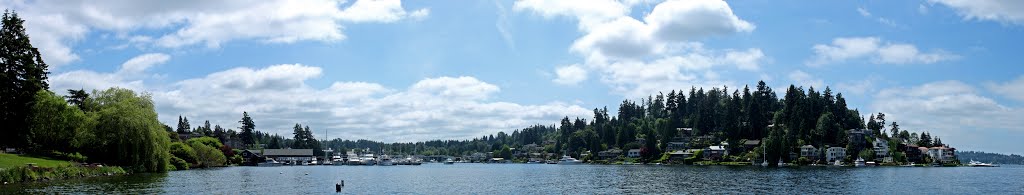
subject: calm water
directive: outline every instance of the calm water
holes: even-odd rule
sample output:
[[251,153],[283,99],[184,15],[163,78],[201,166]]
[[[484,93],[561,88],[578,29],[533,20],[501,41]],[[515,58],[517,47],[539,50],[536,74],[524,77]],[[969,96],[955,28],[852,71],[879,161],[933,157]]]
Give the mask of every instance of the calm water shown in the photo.
[[2,194],[17,193],[86,193],[151,194],[156,193],[181,194],[334,194],[334,183],[343,179],[346,185],[341,192],[355,194],[447,194],[460,193],[483,194],[566,194],[661,193],[682,194],[725,193],[822,194],[1024,194],[1024,166],[1006,166],[994,168],[952,167],[876,167],[864,168],[816,167],[782,168],[705,166],[651,166],[504,164],[427,164],[419,166],[294,166],[272,167],[234,167],[200,170],[177,171],[168,173],[85,179],[56,182],[0,186]]

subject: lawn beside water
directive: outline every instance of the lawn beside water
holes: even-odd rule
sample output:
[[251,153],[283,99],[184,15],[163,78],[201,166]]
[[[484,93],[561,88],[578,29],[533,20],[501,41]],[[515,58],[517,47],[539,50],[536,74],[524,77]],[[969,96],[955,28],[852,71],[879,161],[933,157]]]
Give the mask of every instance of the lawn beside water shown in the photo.
[[23,156],[14,154],[0,153],[0,169],[4,169],[27,166],[26,163],[35,163],[36,166],[43,167],[48,167],[69,166],[74,164],[68,161],[56,160],[41,158]]
[[[91,167],[79,166],[75,163],[68,161],[56,160],[24,156],[12,154],[0,153],[0,183],[5,184],[12,183],[36,181],[45,181],[74,178],[117,175],[122,175],[127,173],[122,168],[114,166],[96,167]],[[35,163],[35,167],[28,167],[26,163]]]

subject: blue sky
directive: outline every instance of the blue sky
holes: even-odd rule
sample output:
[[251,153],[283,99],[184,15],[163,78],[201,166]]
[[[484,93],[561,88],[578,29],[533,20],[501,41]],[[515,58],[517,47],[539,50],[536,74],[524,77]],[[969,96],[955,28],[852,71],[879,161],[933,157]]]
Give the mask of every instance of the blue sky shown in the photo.
[[34,45],[40,48],[51,67],[50,87],[58,93],[71,88],[102,89],[117,86],[151,93],[163,123],[174,125],[178,115],[188,116],[194,126],[205,120],[233,129],[243,110],[253,115],[258,130],[289,135],[292,124],[302,123],[333,138],[408,141],[474,137],[536,124],[550,124],[565,116],[591,117],[591,108],[607,106],[614,109],[622,99],[638,99],[652,93],[677,89],[721,87],[736,89],[763,79],[779,91],[790,84],[841,91],[851,105],[865,113],[883,112],[910,131],[927,131],[960,149],[1022,154],[1024,129],[1024,74],[1020,52],[1024,27],[1024,2],[987,0],[851,1],[733,1],[703,0],[681,1],[630,0],[622,1],[332,1],[171,1],[40,1],[0,0],[2,7],[17,11],[24,19]]

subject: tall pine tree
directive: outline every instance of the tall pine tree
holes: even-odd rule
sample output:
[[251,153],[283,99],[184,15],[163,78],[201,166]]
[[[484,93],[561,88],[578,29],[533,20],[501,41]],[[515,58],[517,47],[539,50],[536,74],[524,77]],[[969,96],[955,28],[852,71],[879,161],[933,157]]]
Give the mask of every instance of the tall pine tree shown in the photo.
[[0,136],[0,147],[15,147],[24,148],[30,146],[31,135],[29,131],[27,118],[31,113],[31,108],[36,103],[35,96],[38,91],[48,89],[47,79],[48,67],[43,61],[38,49],[32,46],[23,24],[24,20],[19,17],[17,13],[5,11],[2,18],[2,28],[0,28],[0,95],[0,122],[3,126],[0,131],[5,136]]

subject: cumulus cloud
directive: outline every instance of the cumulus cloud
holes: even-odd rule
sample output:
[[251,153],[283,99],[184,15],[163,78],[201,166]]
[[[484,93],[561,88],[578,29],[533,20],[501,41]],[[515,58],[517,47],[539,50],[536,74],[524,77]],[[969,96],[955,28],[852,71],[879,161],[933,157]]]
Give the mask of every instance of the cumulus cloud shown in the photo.
[[[148,85],[143,82],[146,78],[131,79],[122,75],[123,70],[106,73],[81,70],[63,73],[50,78],[50,85],[55,90],[72,89],[105,89],[111,87],[122,87],[152,94],[161,121],[166,124],[174,124],[180,114],[196,121],[208,120],[226,128],[236,129],[242,112],[247,112],[255,119],[257,130],[290,136],[292,124],[299,123],[309,126],[317,132],[328,131],[330,138],[363,139],[386,141],[420,141],[434,139],[467,139],[536,124],[553,124],[563,116],[590,118],[590,110],[575,104],[559,102],[531,105],[489,100],[500,93],[500,87],[470,76],[426,78],[403,89],[386,87],[377,83],[353,81],[338,81],[323,89],[307,85],[308,80],[320,78],[324,73],[320,67],[298,64],[280,64],[259,68],[239,67],[212,73],[202,77],[180,80],[168,85]],[[168,60],[151,60],[158,54],[145,54],[128,60],[121,69],[148,67]]]
[[911,87],[895,87],[881,90],[875,98],[870,108],[878,112],[884,112],[890,120],[898,121],[903,128],[915,131],[929,131],[934,136],[941,136],[943,141],[961,149],[968,149],[975,150],[983,148],[1000,152],[1017,152],[1010,148],[1021,148],[1020,142],[1014,139],[1006,139],[1004,135],[1018,133],[1024,122],[1018,119],[1024,118],[1024,109],[1000,104],[991,98],[980,95],[978,90],[974,86],[955,80],[933,82]]
[[853,59],[864,58],[870,58],[873,63],[880,64],[930,64],[959,58],[959,56],[940,50],[925,53],[918,50],[916,46],[910,44],[900,43],[883,43],[879,37],[840,37],[834,39],[831,44],[815,44],[812,49],[816,55],[804,63],[809,66],[822,66],[827,64],[838,63]]
[[1001,83],[995,83],[993,82],[986,84],[986,88],[995,93],[1002,95],[1006,97],[1020,101],[1024,101],[1024,74],[1015,79],[1007,82]]
[[822,79],[814,77],[814,76],[800,70],[796,70],[789,73],[788,77],[790,81],[800,86],[809,87],[816,87],[820,89],[825,88],[825,83]]
[[[345,1],[325,0],[299,1],[276,0],[262,1],[164,1],[60,1],[42,0],[38,1],[2,1],[0,5],[18,11],[26,20],[26,25],[34,44],[42,50],[45,60],[55,67],[75,61],[79,58],[73,49],[74,43],[91,31],[111,32],[131,43],[175,48],[200,44],[210,47],[218,47],[222,44],[234,40],[256,40],[274,43],[290,43],[298,41],[335,41],[344,39],[343,23],[362,23],[371,22],[390,23],[406,18],[421,19],[430,13],[426,8],[408,12],[401,6],[400,0],[359,0],[347,5]],[[165,34],[145,34],[158,31],[170,31]]]
[[145,71],[150,68],[165,63],[171,59],[170,55],[159,53],[147,53],[132,58],[123,63],[119,69],[111,73],[105,73],[88,70],[76,70],[57,74],[49,78],[48,82],[52,88],[58,92],[62,92],[67,89],[104,89],[112,87],[118,87],[136,90],[144,89]]
[[966,20],[984,20],[995,21],[1003,23],[1020,25],[1024,24],[1024,2],[1020,1],[986,0],[929,0],[930,3],[935,3],[947,6],[953,9]]
[[587,79],[587,74],[586,70],[582,68],[577,64],[571,64],[573,65],[564,66],[556,68],[556,71],[555,71],[557,78],[552,81],[562,85],[575,85]]
[[130,59],[122,64],[118,72],[129,73],[138,73],[142,72],[151,67],[157,65],[162,64],[170,60],[170,56],[166,54],[160,53],[147,53]]
[[[630,97],[645,96],[658,91],[694,86],[720,86],[731,82],[719,80],[717,71],[713,67],[721,65],[732,65],[741,70],[753,71],[758,69],[766,58],[760,49],[754,48],[739,50],[730,49],[720,50],[706,49],[699,41],[707,37],[727,35],[744,32],[749,32],[755,29],[755,25],[736,16],[725,1],[717,0],[703,0],[689,1],[673,0],[656,3],[650,13],[641,18],[635,18],[628,13],[634,5],[652,3],[644,1],[621,2],[617,1],[539,1],[528,0],[515,2],[514,11],[530,11],[546,18],[565,17],[577,20],[579,31],[584,34],[574,42],[569,50],[583,56],[585,61],[580,67],[599,74],[600,80],[611,87],[614,92]],[[553,82],[564,84],[571,80],[557,79]]]

